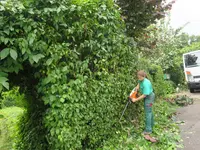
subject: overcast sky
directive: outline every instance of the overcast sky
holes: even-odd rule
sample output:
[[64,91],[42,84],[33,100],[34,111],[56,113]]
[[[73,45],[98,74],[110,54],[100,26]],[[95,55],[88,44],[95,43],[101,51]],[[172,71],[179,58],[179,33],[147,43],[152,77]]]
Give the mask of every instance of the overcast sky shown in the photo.
[[171,11],[171,23],[172,27],[177,28],[183,26],[185,23],[190,22],[184,29],[183,31],[188,33],[191,35],[200,35],[200,0],[177,0],[173,7]]

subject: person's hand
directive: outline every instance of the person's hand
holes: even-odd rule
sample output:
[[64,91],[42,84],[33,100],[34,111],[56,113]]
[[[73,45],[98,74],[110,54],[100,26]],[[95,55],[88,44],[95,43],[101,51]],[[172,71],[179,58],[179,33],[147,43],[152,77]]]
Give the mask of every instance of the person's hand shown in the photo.
[[132,98],[132,101],[133,103],[137,101],[137,99],[136,98]]

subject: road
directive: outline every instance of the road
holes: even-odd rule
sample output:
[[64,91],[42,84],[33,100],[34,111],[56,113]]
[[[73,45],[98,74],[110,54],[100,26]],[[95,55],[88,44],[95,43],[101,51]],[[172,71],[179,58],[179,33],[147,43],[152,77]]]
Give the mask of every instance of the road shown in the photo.
[[180,125],[182,140],[183,138],[184,150],[200,150],[200,92],[197,92],[192,94],[188,92],[184,92],[180,94],[182,94],[190,96],[190,97],[195,99],[194,104],[186,107],[179,108],[178,111],[178,116],[177,116],[180,121],[184,121],[184,123]]

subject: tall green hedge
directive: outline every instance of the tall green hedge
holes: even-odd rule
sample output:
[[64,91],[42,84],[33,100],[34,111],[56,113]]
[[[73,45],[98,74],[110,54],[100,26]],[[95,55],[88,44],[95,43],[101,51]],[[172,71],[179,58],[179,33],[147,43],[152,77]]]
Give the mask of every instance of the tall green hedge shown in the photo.
[[[8,82],[15,85],[19,85],[26,94],[29,105],[27,113],[22,119],[19,140],[16,144],[16,149],[35,149],[39,150],[50,149],[55,150],[94,149],[102,147],[105,141],[113,136],[120,127],[119,120],[123,105],[126,101],[127,95],[134,85],[133,74],[136,70],[137,52],[133,47],[133,40],[125,36],[125,26],[117,7],[112,0],[50,0],[34,0],[32,1],[6,1],[6,3],[1,3],[0,16],[0,51],[1,56],[0,69],[0,86],[8,89]],[[134,115],[137,116],[138,111],[134,111]]]

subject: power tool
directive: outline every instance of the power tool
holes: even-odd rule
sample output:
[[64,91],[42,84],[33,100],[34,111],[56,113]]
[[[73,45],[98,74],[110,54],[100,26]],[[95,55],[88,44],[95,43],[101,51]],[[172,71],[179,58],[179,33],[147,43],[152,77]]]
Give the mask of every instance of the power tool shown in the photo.
[[130,94],[128,98],[128,100],[123,111],[121,116],[120,119],[121,120],[128,106],[132,101],[132,98],[137,98],[138,94],[138,91],[134,88]]

